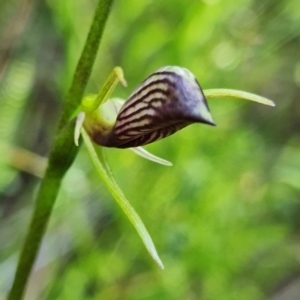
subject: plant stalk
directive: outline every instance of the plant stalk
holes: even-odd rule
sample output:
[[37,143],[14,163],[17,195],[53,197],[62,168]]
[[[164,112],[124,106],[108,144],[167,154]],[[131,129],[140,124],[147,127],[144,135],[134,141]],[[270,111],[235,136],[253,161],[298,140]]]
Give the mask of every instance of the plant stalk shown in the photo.
[[73,138],[74,130],[74,123],[69,123],[71,117],[79,106],[94,64],[105,25],[107,19],[113,2],[113,0],[99,0],[91,27],[75,72],[71,86],[67,95],[65,105],[61,117],[54,142],[50,153],[48,166],[44,178],[41,183],[36,199],[34,210],[28,232],[22,249],[13,283],[7,299],[10,300],[18,300],[22,299],[28,280],[50,217],[64,176],[71,165],[76,156],[78,149],[74,144]]

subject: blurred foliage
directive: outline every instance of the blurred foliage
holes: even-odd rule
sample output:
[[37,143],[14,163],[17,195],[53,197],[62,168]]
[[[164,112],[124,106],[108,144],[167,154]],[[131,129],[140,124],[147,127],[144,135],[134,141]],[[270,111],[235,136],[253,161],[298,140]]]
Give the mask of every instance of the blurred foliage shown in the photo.
[[[273,99],[278,104],[275,108],[235,101],[212,100],[209,104],[218,128],[201,125],[193,125],[166,139],[147,146],[148,150],[173,162],[173,168],[164,167],[139,158],[129,151],[112,149],[108,151],[110,163],[120,185],[145,223],[155,242],[166,269],[162,272],[152,262],[138,237],[96,175],[84,149],[80,153],[65,179],[34,271],[28,287],[27,299],[214,299],[222,300],[241,299],[245,300],[274,299],[297,300],[297,296],[280,296],[299,285],[300,267],[300,154],[299,150],[300,106],[299,96],[300,84],[300,3],[296,0],[242,0],[164,1],[116,0],[104,36],[88,91],[95,94],[115,64],[123,67],[129,87],[116,89],[115,95],[125,98],[150,73],[164,65],[180,65],[191,70],[204,88],[233,88],[254,92]],[[6,145],[23,148],[47,157],[64,95],[69,85],[94,11],[95,1],[52,0],[39,2],[17,0],[3,2],[0,17],[0,36],[1,54],[0,112],[0,300],[4,298],[10,286],[18,253],[26,232],[39,179],[21,170],[8,157]],[[32,7],[30,16],[17,19],[23,30],[16,34],[14,42],[6,42],[12,27],[15,14],[25,2]]]

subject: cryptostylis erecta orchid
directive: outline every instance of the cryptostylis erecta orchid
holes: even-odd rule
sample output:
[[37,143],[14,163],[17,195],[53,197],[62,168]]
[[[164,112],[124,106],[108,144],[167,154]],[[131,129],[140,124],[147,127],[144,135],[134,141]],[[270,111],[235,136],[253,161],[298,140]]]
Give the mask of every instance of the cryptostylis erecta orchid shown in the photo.
[[[178,66],[168,66],[159,69],[144,80],[133,92],[126,101],[116,98],[108,99],[118,81],[127,86],[121,67],[116,67],[108,78],[98,95],[89,95],[84,98],[81,105],[81,111],[77,117],[74,139],[77,146],[81,132],[90,156],[97,171],[109,190],[134,226],[152,257],[162,269],[163,266],[150,236],[141,220],[128,201],[117,184],[108,165],[104,150],[105,147],[128,148],[145,158],[164,165],[172,165],[171,163],[148,152],[142,146],[167,137],[193,123],[199,123],[215,126],[206,100],[214,98],[237,98],[252,101],[271,106],[275,106],[272,101],[263,97],[242,91],[223,89],[203,90],[194,75],[186,69]],[[97,149],[96,144],[100,146],[101,150]]]

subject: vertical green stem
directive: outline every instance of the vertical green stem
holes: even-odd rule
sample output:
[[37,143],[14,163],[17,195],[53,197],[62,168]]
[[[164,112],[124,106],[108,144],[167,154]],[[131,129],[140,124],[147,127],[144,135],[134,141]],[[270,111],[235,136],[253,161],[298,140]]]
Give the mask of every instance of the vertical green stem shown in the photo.
[[58,194],[63,177],[71,165],[79,148],[75,147],[73,139],[74,129],[74,124],[67,124],[73,113],[80,104],[81,100],[95,60],[99,45],[105,25],[113,0],[99,0],[91,27],[71,85],[61,117],[59,125],[49,158],[49,161],[45,176],[39,188],[33,213],[30,225],[19,260],[12,287],[8,296],[7,300],[18,300],[22,299],[26,286],[29,277],[50,217]]
[[93,22],[90,29],[84,48],[77,66],[73,80],[68,94],[67,95],[66,100],[65,107],[62,114],[60,122],[60,128],[64,126],[70,119],[75,111],[77,111],[83,97],[84,91],[91,73],[92,69],[97,53],[105,25],[113,0],[99,0],[98,6],[97,6]]

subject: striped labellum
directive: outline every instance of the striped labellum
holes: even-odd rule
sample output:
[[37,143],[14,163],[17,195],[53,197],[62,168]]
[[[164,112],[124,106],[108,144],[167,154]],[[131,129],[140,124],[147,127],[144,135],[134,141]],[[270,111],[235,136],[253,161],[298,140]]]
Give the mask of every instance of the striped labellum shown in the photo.
[[[146,78],[122,105],[118,99],[111,99],[102,104],[97,111],[86,113],[84,124],[85,128],[93,140],[100,145],[108,147],[125,148],[142,146],[164,138],[193,123],[202,123],[211,125],[215,125],[210,113],[205,97],[199,84],[191,72],[184,68],[173,66],[169,66],[158,70]],[[96,121],[101,119],[101,123]]]

